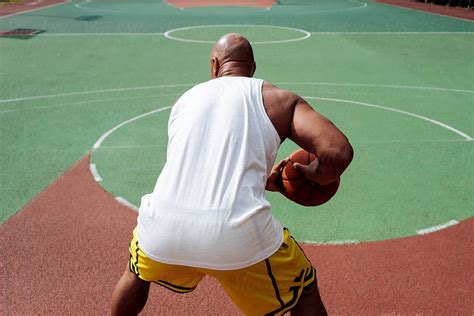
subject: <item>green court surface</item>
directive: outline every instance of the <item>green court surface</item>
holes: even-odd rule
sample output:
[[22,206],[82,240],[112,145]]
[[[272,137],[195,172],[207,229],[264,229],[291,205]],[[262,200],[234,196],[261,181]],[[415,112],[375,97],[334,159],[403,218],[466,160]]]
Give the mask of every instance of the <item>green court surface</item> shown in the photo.
[[[0,19],[0,30],[27,28],[42,30],[41,34],[28,38],[0,38],[0,74],[2,81],[0,94],[1,196],[2,223],[6,220],[96,145],[91,158],[102,186],[113,195],[138,206],[141,195],[151,192],[166,157],[168,107],[188,88],[209,78],[208,61],[211,43],[226,32],[240,32],[253,41],[257,64],[257,76],[294,91],[304,97],[319,111],[331,119],[347,134],[355,149],[354,162],[343,177],[339,193],[327,204],[317,208],[300,207],[277,194],[268,194],[276,216],[301,240],[312,242],[350,242],[379,240],[414,235],[426,228],[470,218],[474,213],[473,170],[474,100],[473,23],[465,21],[363,1],[299,1],[284,1],[268,10],[256,8],[195,8],[180,10],[160,1],[77,1]],[[278,158],[285,157],[298,147],[287,140],[282,146]]]

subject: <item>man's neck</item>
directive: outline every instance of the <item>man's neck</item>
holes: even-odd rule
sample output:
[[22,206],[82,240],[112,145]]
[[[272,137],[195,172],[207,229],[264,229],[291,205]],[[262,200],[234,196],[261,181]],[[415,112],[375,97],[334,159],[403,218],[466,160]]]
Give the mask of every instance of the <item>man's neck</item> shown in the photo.
[[233,76],[236,77],[251,77],[247,68],[248,67],[243,67],[240,62],[236,62],[232,61],[230,62],[224,63],[219,70],[217,77]]

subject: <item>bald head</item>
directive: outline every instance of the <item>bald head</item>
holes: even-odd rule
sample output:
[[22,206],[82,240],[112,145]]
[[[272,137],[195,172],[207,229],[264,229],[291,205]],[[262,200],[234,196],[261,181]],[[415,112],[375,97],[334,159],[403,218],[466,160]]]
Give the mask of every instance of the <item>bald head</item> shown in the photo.
[[236,33],[230,33],[221,37],[213,46],[211,52],[211,78],[215,78],[225,76],[241,76],[252,77],[255,71],[256,67],[254,59],[252,47],[247,39],[241,35]]

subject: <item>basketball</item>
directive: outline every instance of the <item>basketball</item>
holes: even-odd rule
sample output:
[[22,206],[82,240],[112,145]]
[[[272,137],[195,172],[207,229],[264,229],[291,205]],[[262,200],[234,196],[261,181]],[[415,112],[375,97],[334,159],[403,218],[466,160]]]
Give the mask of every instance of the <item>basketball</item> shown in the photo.
[[282,194],[289,199],[303,206],[316,206],[321,205],[329,201],[336,193],[339,187],[340,179],[326,185],[321,185],[311,181],[305,177],[302,173],[293,167],[293,163],[297,162],[304,165],[308,165],[312,161],[316,159],[315,155],[302,149],[299,149],[290,155],[288,163],[284,167],[282,171],[282,177],[283,189]]

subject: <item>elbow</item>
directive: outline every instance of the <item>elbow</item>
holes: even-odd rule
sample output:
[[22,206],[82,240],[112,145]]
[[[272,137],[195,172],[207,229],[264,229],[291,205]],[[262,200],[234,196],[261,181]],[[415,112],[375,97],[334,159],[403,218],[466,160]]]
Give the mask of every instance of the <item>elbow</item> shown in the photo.
[[338,179],[348,167],[352,161],[354,156],[354,151],[352,146],[344,136],[344,140],[339,142],[337,146],[333,147],[332,155],[333,163],[333,176]]
[[344,145],[345,146],[342,146],[340,154],[341,164],[343,170],[344,170],[349,166],[353,159],[354,155],[354,151],[352,146],[347,139]]
[[352,146],[346,138],[344,141],[340,141],[332,144],[332,146],[328,148],[324,151],[320,151],[320,155],[318,156],[320,164],[319,169],[320,176],[317,182],[324,185],[330,183],[339,179],[344,172],[353,160],[354,155],[354,151]]

